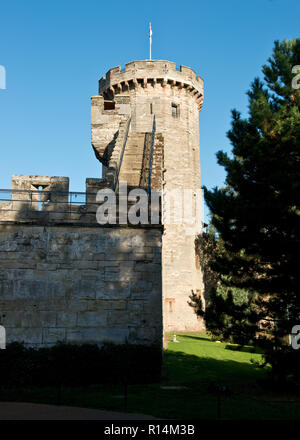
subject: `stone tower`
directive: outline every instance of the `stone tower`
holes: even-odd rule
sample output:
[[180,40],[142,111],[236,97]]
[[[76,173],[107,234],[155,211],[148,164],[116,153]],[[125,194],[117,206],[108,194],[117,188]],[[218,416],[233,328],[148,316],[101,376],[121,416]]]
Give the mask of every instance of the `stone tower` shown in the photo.
[[[99,82],[99,95],[92,97],[92,143],[96,156],[103,165],[103,175],[106,179],[108,186],[117,190],[120,181],[126,181],[130,187],[146,187],[150,183],[151,188],[161,190],[163,194],[178,190],[183,194],[183,190],[190,190],[194,198],[192,202],[192,214],[196,214],[196,193],[200,193],[200,161],[199,116],[203,100],[203,80],[191,68],[183,66],[177,69],[175,63],[168,61],[156,60],[154,61],[136,61],[127,63],[123,71],[120,66],[110,69]],[[200,265],[195,253],[195,235],[202,231],[195,229],[193,234],[187,233],[188,225],[172,221],[164,225],[162,246],[163,312],[163,323],[164,331],[190,331],[202,329],[203,323],[196,316],[188,304],[189,296],[192,290],[202,296],[203,286]],[[166,209],[164,196],[162,202],[162,210]],[[201,220],[198,213],[198,225]]]

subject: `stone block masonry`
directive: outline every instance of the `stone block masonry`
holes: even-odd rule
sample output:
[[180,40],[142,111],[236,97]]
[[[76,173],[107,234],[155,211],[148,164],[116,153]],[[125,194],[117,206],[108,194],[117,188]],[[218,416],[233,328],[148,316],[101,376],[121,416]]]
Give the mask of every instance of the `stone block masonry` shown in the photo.
[[[201,191],[200,162],[199,115],[203,102],[203,81],[190,67],[181,66],[178,70],[173,62],[162,60],[128,62],[123,70],[119,66],[111,69],[99,80],[99,94],[91,98],[91,140],[95,155],[102,165],[102,178],[87,178],[85,193],[69,193],[69,178],[31,175],[13,175],[10,197],[5,196],[0,204],[0,324],[6,327],[8,341],[21,341],[34,346],[48,345],[60,341],[76,343],[89,342],[102,343],[106,341],[121,343],[162,344],[162,332],[197,331],[204,329],[203,323],[187,304],[192,290],[203,296],[203,277],[195,251],[195,235],[188,234],[188,225],[174,222],[157,225],[140,224],[136,226],[105,225],[101,227],[97,222],[96,211],[99,205],[95,196],[100,189],[112,189],[119,202],[124,200],[121,183],[126,182],[128,190],[142,188],[162,195],[161,207],[156,212],[161,219],[166,211],[165,194],[177,190],[191,190],[193,196],[191,204],[191,215],[198,215],[196,194]],[[116,217],[127,215],[130,205],[122,206]],[[201,233],[200,226],[194,234]]]
[[[199,115],[202,108],[204,95],[204,82],[191,68],[184,66],[176,67],[175,63],[165,60],[140,60],[127,63],[123,69],[119,66],[112,68],[99,81],[99,94],[92,97],[91,115],[92,125],[92,143],[96,156],[103,165],[103,177],[115,182],[118,170],[120,181],[125,181],[132,187],[145,187],[149,173],[149,144],[153,143],[153,156],[151,180],[151,187],[163,193],[187,189],[193,192],[191,211],[196,216],[196,193],[201,192],[200,159]],[[162,244],[163,314],[164,332],[191,331],[199,331],[204,329],[203,320],[198,318],[188,304],[192,290],[202,296],[203,304],[203,276],[195,252],[195,237],[187,234],[187,225],[172,223],[164,225]],[[125,121],[130,122],[127,139],[124,134]],[[120,152],[125,142],[125,148],[122,162]],[[166,205],[162,200],[162,211],[165,212]],[[202,233],[200,225],[195,234]]]
[[35,347],[53,344],[59,341],[74,343],[100,343],[104,342],[150,344],[161,344],[162,326],[161,246],[161,227],[152,228],[106,227],[42,226],[25,224],[19,225],[9,225],[1,224],[0,229],[0,323],[6,328],[7,342],[18,341]]

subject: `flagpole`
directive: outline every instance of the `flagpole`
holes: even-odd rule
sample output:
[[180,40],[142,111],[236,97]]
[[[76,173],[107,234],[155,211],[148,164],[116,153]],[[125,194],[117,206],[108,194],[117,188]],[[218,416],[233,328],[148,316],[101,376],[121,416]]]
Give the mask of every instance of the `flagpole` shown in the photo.
[[151,50],[152,40],[152,32],[151,23],[150,21],[149,36],[149,43],[150,57],[150,61],[152,58]]

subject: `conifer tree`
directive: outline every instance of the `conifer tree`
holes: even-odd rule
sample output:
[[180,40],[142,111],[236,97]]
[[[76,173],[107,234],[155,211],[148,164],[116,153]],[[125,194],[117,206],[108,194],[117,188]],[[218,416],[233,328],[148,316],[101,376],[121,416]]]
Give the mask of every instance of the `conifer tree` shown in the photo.
[[[232,110],[232,125],[227,135],[231,142],[233,148],[230,156],[220,150],[217,154],[218,163],[226,169],[226,188],[215,188],[211,191],[204,187],[205,199],[211,214],[212,224],[223,243],[223,251],[215,255],[211,264],[214,271],[222,277],[222,284],[232,289],[242,289],[248,292],[248,320],[253,329],[254,323],[263,334],[271,335],[277,346],[281,343],[282,337],[289,334],[293,326],[300,323],[300,269],[299,265],[300,231],[300,82],[296,77],[298,65],[300,70],[300,39],[289,41],[275,42],[273,52],[266,65],[262,69],[265,80],[255,78],[248,93],[249,103],[249,115],[244,119],[237,110]],[[242,322],[243,310],[235,307],[230,307],[225,310],[234,317],[239,313],[239,320],[233,322]]]

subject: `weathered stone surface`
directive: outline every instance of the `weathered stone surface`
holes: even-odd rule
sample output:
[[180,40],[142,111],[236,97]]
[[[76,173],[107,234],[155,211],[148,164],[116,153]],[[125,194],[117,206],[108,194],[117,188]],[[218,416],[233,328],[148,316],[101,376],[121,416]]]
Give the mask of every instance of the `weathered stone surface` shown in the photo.
[[57,343],[58,341],[63,342],[65,341],[66,337],[66,329],[64,328],[58,328],[54,327],[52,328],[43,328],[43,345],[47,344],[51,345]]
[[79,312],[77,316],[77,326],[80,327],[106,327],[107,325],[107,313],[104,309],[103,311],[92,312],[92,311]]
[[27,343],[31,345],[35,345],[39,346],[42,345],[43,341],[43,328],[9,328],[7,332],[6,333],[6,342],[8,343],[17,341]]
[[[167,60],[127,62],[125,69],[113,68],[99,81],[99,96],[92,97],[92,144],[97,158],[103,163],[103,179],[86,178],[86,193],[79,205],[69,201],[69,179],[64,177],[31,176],[13,175],[12,184],[13,196],[11,202],[0,203],[0,323],[6,325],[10,333],[8,339],[24,340],[31,344],[50,344],[59,339],[73,342],[102,341],[104,337],[116,342],[128,341],[146,343],[161,341],[162,322],[165,331],[201,330],[204,326],[187,304],[191,290],[203,292],[202,274],[195,258],[195,233],[201,232],[201,227],[191,234],[187,225],[166,222],[166,193],[178,189],[190,189],[194,194],[201,189],[200,174],[199,112],[203,99],[203,80],[189,67],[181,66],[177,70],[175,64]],[[135,228],[114,226],[100,227],[96,220],[96,211],[100,205],[96,202],[97,191],[104,188],[113,188],[118,175],[119,181],[126,181],[128,185],[146,188],[148,184],[151,144],[153,148],[151,187],[153,196],[164,191],[162,209],[151,209],[150,213],[159,224],[159,215],[163,214],[164,224],[163,236],[160,228],[144,225]],[[117,220],[127,221],[127,212],[132,209],[133,201],[117,210]],[[192,203],[192,212],[196,212],[196,198]],[[123,157],[122,152],[126,135],[127,141]],[[122,203],[124,196],[121,191],[118,196]],[[201,212],[198,216],[198,227],[202,219]],[[155,114],[155,133],[152,128]]]
[[[148,267],[161,265],[161,254],[154,251],[156,245],[150,245],[152,258],[148,258],[149,264],[139,264],[139,271],[136,270],[137,261],[128,259],[128,245],[132,251],[132,257],[142,251],[139,245],[145,241],[146,230],[129,228],[82,228],[43,226],[19,225],[15,224],[8,228],[4,225],[0,225],[0,249],[6,249],[0,252],[0,323],[6,327],[8,342],[21,341],[33,346],[50,345],[58,341],[73,342],[92,342],[100,344],[106,341],[122,343],[128,340],[132,342],[160,344],[162,328],[161,285],[161,273],[153,272],[152,281],[140,280],[137,274],[149,275]],[[141,336],[136,340],[128,328],[129,324],[133,327],[156,328],[155,337],[150,340],[148,334],[144,341]],[[158,228],[152,233],[156,243],[160,246],[161,232]],[[67,268],[61,268],[65,263],[58,264],[54,262],[56,258],[67,263]],[[26,252],[21,251],[26,245]],[[43,255],[42,263],[39,255]],[[153,298],[153,302],[149,302],[149,298]],[[111,253],[112,242],[114,247]]]
[[[80,328],[76,329],[68,329],[66,332],[66,341],[72,343],[96,343],[101,344],[105,342],[118,343],[125,343],[128,339],[129,334],[129,330],[126,328]],[[152,343],[154,339],[151,341],[148,340],[148,342]]]
[[[154,115],[155,119],[151,188],[162,190],[166,193],[178,189],[182,190],[201,191],[200,163],[199,116],[203,100],[203,80],[190,68],[182,65],[178,70],[173,62],[161,60],[128,62],[123,70],[118,66],[111,69],[99,82],[99,96],[92,97],[92,143],[100,161],[104,161],[109,157],[112,161],[106,165],[116,171],[120,165],[120,147],[125,135],[121,129],[124,125],[124,114],[118,113],[118,104],[124,99],[130,107],[131,122],[119,178],[133,186],[146,187],[148,183],[149,161]],[[192,290],[203,292],[203,283],[201,269],[196,264],[195,246],[194,242],[196,234],[201,232],[202,213],[198,211],[195,232],[190,234],[188,225],[165,221],[162,245],[162,266],[155,267],[150,265],[146,268],[146,259],[151,260],[151,251],[147,250],[147,255],[135,257],[135,261],[141,260],[141,264],[135,266],[138,279],[147,281],[153,279],[153,274],[162,271],[163,277],[163,303],[164,329],[168,331],[203,330],[203,321],[199,320],[187,304]],[[133,243],[136,249],[147,249],[155,240],[150,230],[148,235],[133,237]],[[115,110],[105,110],[105,101],[115,102]],[[196,213],[196,196],[192,202],[192,213]],[[164,196],[162,210],[165,215],[166,201]],[[110,129],[110,137],[105,136]]]

